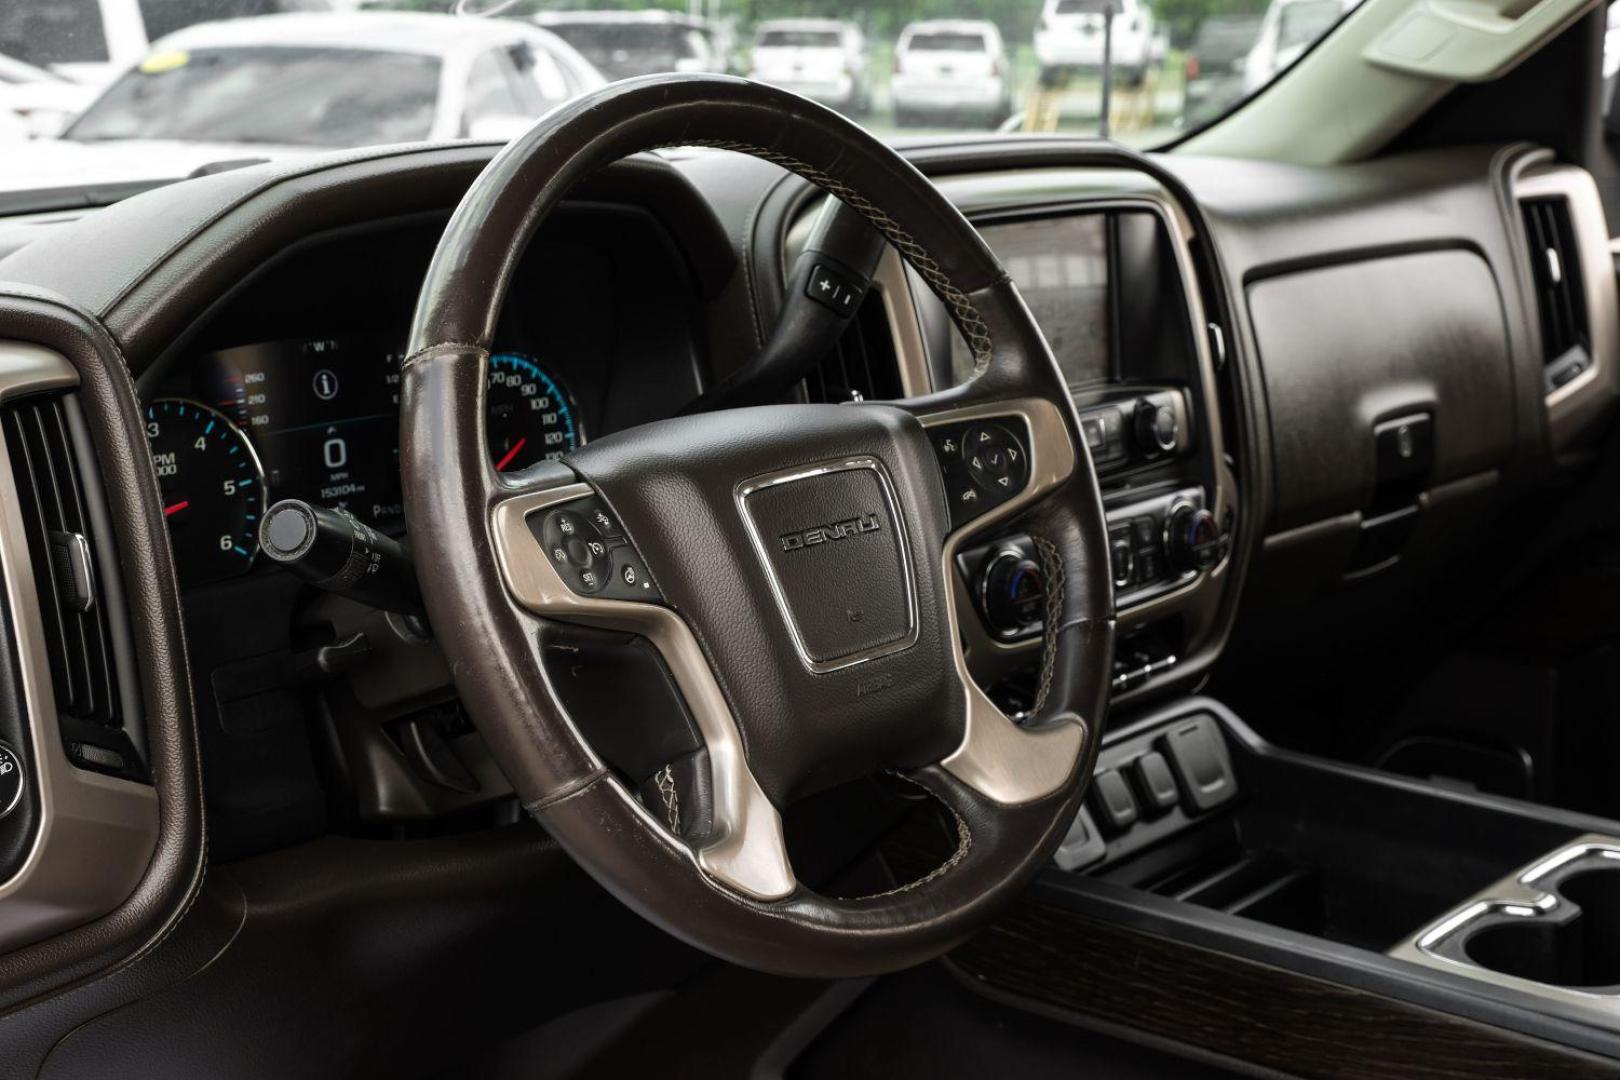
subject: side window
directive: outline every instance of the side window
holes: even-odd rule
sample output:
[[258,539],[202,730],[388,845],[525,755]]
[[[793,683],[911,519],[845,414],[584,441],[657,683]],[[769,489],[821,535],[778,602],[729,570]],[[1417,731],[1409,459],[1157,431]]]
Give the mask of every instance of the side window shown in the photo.
[[523,109],[516,97],[506,69],[508,65],[500,51],[486,51],[474,60],[469,72],[466,103],[463,120],[463,133],[468,134],[474,122],[489,118],[527,115],[528,111]]
[[554,57],[544,49],[524,44],[511,47],[509,54],[518,97],[524,106],[524,115],[538,116],[557,102],[572,96],[579,88],[572,86]]
[[0,52],[41,67],[57,63],[103,62],[110,59],[101,12],[97,0],[0,0]]

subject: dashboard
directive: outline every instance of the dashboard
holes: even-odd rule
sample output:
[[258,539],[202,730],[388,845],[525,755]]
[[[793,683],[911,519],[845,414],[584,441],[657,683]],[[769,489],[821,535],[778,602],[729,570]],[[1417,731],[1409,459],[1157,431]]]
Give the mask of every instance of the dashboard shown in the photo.
[[[1043,329],[1071,391],[1104,498],[1119,627],[1113,706],[1119,712],[1219,678],[1230,700],[1307,684],[1322,652],[1347,639],[1388,640],[1376,612],[1435,601],[1432,586],[1458,577],[1456,535],[1489,521],[1522,490],[1579,458],[1614,402],[1616,335],[1613,292],[1589,295],[1590,351],[1572,380],[1544,390],[1532,271],[1515,199],[1563,199],[1591,235],[1596,190],[1537,151],[1436,153],[1325,173],[1319,185],[1259,165],[1137,158],[1081,143],[960,139],[907,150],[999,254]],[[256,523],[283,497],[339,507],[408,543],[399,497],[399,364],[419,285],[450,211],[488,153],[463,147],[378,158],[349,174],[284,184],[249,169],[143,197],[150,211],[112,207],[93,219],[98,244],[139,254],[162,274],[92,273],[40,238],[6,259],[5,271],[99,310],[131,357],[174,545],[205,757],[211,844],[224,859],[330,833],[409,827],[492,812],[505,790],[434,648],[377,617],[315,592],[256,552]],[[497,329],[486,411],[490,468],[510,471],[675,412],[754,357],[775,328],[786,282],[822,195],[770,163],[695,149],[614,166],[552,218],[526,252]],[[812,400],[876,399],[948,389],[967,372],[946,311],[891,250],[881,260],[864,307],[798,394]],[[1013,522],[959,552],[954,583],[971,671],[1010,712],[1029,702],[1038,670],[1045,584],[1028,536]],[[146,214],[222,221],[239,204],[286,197],[251,227],[191,247],[155,248]],[[1478,532],[1468,554],[1479,559],[1511,548],[1513,535]],[[360,640],[370,651],[349,670],[321,652]],[[446,778],[444,762],[457,760],[473,780]],[[1595,260],[1582,279],[1595,288],[1603,276]],[[1301,618],[1332,633],[1298,635]],[[1395,629],[1427,625],[1417,612]]]
[[[398,458],[400,366],[411,305],[442,221],[319,241],[266,266],[142,382],[146,434],[154,455],[181,583],[188,588],[245,575],[257,565],[259,524],[274,501],[290,497],[341,509],[388,533],[404,531]],[[697,393],[699,380],[680,264],[655,257],[665,248],[656,223],[631,209],[576,209],[556,218],[529,252],[491,357],[484,410],[490,460],[497,472],[516,471],[576,449],[594,434],[633,424]],[[618,309],[625,295],[645,295],[652,279],[660,285],[631,320]]]

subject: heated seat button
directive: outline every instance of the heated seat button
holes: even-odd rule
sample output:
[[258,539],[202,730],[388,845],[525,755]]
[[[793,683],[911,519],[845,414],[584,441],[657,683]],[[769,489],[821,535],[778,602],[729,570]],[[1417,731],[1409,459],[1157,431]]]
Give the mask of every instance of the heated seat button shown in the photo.
[[1132,764],[1133,779],[1143,805],[1149,812],[1155,814],[1165,812],[1178,804],[1179,796],[1175,778],[1164,756],[1156,751],[1149,751],[1136,759]]
[[1099,821],[1111,832],[1122,832],[1135,823],[1138,817],[1138,809],[1129,787],[1122,775],[1116,769],[1105,769],[1094,776],[1092,791],[1093,807]]

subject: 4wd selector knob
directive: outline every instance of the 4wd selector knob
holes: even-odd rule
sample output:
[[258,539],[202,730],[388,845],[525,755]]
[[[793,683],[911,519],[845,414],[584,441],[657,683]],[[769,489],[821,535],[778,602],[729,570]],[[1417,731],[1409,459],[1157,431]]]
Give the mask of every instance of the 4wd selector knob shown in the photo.
[[1190,502],[1182,501],[1175,504],[1166,516],[1165,537],[1167,558],[1172,568],[1179,573],[1206,570],[1214,566],[1220,559],[1222,543],[1218,521],[1211,511],[1197,507]]
[[1174,408],[1168,403],[1157,403],[1147,398],[1141,398],[1136,404],[1133,416],[1136,442],[1143,455],[1147,457],[1156,457],[1175,450],[1179,437],[1179,422]]
[[981,606],[987,622],[994,633],[1003,636],[1011,636],[1028,631],[1043,620],[1045,607],[1045,586],[1042,566],[1019,550],[1009,548],[998,552],[986,564],[981,581]]

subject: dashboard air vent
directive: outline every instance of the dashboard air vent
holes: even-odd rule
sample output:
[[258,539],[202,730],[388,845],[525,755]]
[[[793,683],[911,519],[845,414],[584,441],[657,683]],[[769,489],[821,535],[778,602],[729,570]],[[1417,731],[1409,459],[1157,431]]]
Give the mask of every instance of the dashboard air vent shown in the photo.
[[853,401],[893,400],[903,395],[890,324],[882,296],[869,290],[862,304],[835,346],[804,380],[805,399],[812,403],[843,403]]
[[1557,197],[1524,200],[1521,204],[1541,325],[1546,388],[1550,391],[1568,383],[1591,366],[1589,328],[1581,278],[1580,253],[1567,200]]
[[91,509],[92,491],[80,465],[84,460],[68,414],[77,405],[67,395],[25,397],[0,409],[0,416],[36,586],[59,721],[68,755],[82,766],[124,774],[138,774],[138,756],[126,730],[126,709],[120,691],[120,658],[115,633],[123,629],[122,611],[109,602],[109,590],[96,574],[96,565],[110,561],[110,538],[98,535],[106,519]]

